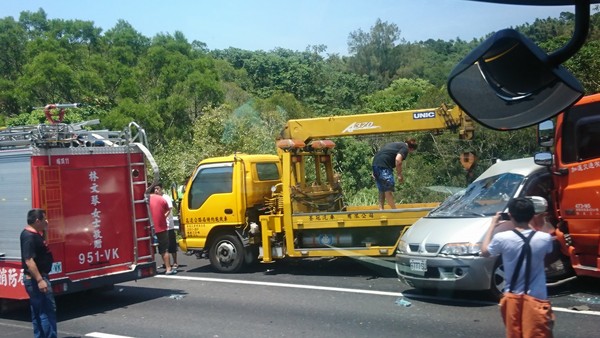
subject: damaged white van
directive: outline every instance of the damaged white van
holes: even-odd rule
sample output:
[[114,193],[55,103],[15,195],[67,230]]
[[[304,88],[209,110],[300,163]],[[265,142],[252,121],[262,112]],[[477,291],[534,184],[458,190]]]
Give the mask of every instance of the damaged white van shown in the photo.
[[498,212],[506,212],[508,202],[511,198],[521,196],[539,196],[545,199],[535,198],[536,212],[545,212],[550,196],[552,182],[548,168],[534,164],[533,158],[496,162],[464,190],[451,196],[437,208],[411,226],[400,240],[396,256],[396,269],[399,279],[410,286],[423,289],[489,290],[493,296],[500,297],[504,286],[504,273],[501,257],[480,257],[480,247],[492,217]]

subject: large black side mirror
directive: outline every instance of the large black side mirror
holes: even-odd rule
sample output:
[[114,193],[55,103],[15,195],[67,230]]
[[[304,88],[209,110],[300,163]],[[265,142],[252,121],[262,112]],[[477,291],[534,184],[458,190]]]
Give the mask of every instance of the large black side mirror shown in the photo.
[[549,55],[527,38],[515,30],[509,29],[499,31],[466,56],[452,71],[448,80],[448,91],[453,100],[470,116],[476,121],[490,128],[500,130],[511,130],[523,128],[551,118],[572,105],[583,96],[584,89],[576,78],[560,65],[581,48],[585,40],[589,26],[589,0],[576,1],[576,28],[572,40],[563,48],[553,54]]

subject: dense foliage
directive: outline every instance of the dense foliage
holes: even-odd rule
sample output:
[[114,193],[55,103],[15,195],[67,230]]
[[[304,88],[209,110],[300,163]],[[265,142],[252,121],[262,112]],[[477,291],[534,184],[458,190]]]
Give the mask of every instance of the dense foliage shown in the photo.
[[[250,51],[233,48],[222,50],[209,50],[204,42],[187,40],[182,32],[162,33],[152,37],[144,36],[128,23],[122,20],[106,31],[89,21],[50,19],[42,9],[35,12],[22,12],[18,20],[8,16],[0,21],[0,126],[43,123],[46,118],[39,108],[49,103],[79,102],[87,104],[82,108],[69,110],[66,117],[67,123],[99,118],[103,128],[121,129],[133,119],[145,128],[166,183],[183,181],[201,158],[237,152],[275,153],[274,141],[287,119],[434,107],[451,102],[444,87],[447,75],[453,66],[482,40],[437,40],[407,42],[401,36],[401,29],[397,25],[377,20],[368,32],[360,30],[349,33],[348,44],[349,56],[328,54],[326,45],[308,46],[303,52],[277,48],[270,51]],[[439,200],[443,197],[423,188],[435,185],[465,185],[468,179],[459,161],[459,154],[471,150],[480,160],[474,175],[485,169],[493,158],[508,159],[531,155],[537,149],[533,129],[500,133],[478,127],[473,141],[460,141],[454,133],[403,135],[384,135],[367,138],[337,140],[337,169],[341,174],[345,191],[355,196],[354,202],[375,203],[375,189],[370,177],[370,160],[374,152],[386,142],[410,137],[418,138],[420,148],[405,165],[406,183],[399,188],[398,199],[404,202]],[[585,47],[565,65],[582,81],[588,93],[599,92],[600,84],[594,74],[600,74],[600,32],[600,13],[593,13],[591,23],[591,32]],[[540,19],[516,28],[549,51],[559,49],[571,37],[574,19],[573,13],[564,13],[557,19]]]

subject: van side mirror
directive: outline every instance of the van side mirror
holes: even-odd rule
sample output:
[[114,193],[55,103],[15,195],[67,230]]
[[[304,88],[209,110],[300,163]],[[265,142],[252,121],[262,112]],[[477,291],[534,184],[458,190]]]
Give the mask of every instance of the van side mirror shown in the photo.
[[552,165],[553,160],[553,156],[551,152],[539,152],[534,155],[534,163],[538,165],[549,167]]
[[526,198],[531,200],[533,202],[534,206],[534,210],[536,214],[540,214],[546,212],[548,208],[548,203],[546,199],[542,197],[538,196],[526,196]]
[[538,144],[543,147],[552,147],[554,144],[554,136],[555,130],[553,121],[549,120],[539,123],[537,130],[537,134]]

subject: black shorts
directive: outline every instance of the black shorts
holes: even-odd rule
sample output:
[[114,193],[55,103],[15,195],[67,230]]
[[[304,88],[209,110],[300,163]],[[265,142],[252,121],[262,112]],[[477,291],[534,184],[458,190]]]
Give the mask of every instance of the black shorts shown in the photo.
[[178,248],[176,237],[176,233],[174,229],[172,229],[167,231],[168,233],[168,252],[172,254],[177,252]]
[[167,252],[169,244],[169,238],[168,231],[162,231],[164,232],[156,233],[156,234],[158,241],[158,251],[161,255]]

